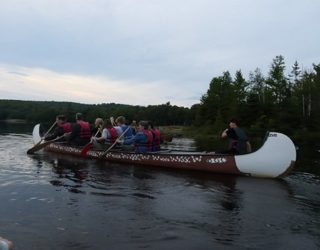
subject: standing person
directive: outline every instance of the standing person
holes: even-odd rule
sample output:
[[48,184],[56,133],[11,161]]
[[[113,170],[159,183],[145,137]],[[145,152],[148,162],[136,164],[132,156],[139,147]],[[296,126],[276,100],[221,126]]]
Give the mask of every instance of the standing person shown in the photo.
[[230,141],[228,149],[222,152],[223,153],[238,154],[243,154],[247,152],[251,152],[251,147],[250,143],[246,134],[242,129],[238,127],[238,123],[236,119],[231,119],[229,123],[229,128],[225,129],[221,134],[221,138],[229,138]]
[[[65,134],[71,132],[71,123],[69,122],[67,122],[67,120],[66,116],[62,115],[58,115],[56,118],[56,122],[57,126],[52,133],[51,133],[44,137],[44,140],[52,140]],[[62,141],[66,139],[65,138],[61,138]]]
[[83,115],[81,113],[77,113],[76,116],[76,123],[72,124],[71,133],[68,139],[68,141],[72,144],[78,145],[79,146],[83,146],[90,142],[91,135],[90,126],[88,122],[84,121]]

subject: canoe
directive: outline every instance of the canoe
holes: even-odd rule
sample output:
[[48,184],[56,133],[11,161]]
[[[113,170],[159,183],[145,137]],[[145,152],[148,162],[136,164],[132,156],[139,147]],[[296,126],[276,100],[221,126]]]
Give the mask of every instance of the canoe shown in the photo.
[[45,146],[43,151],[51,152],[79,157],[84,157],[92,159],[99,159],[104,161],[121,163],[133,165],[152,166],[154,167],[202,171],[215,173],[241,175],[266,178],[279,178],[288,175],[293,169],[296,159],[296,149],[291,139],[287,136],[278,132],[269,132],[266,137],[265,141],[261,147],[256,151],[248,154],[240,155],[218,154],[202,152],[170,151],[171,150],[148,153],[138,153],[119,150],[109,150],[106,155],[103,150],[92,150],[88,151],[87,155],[83,156],[81,154],[82,147],[71,146],[65,143],[54,142]]

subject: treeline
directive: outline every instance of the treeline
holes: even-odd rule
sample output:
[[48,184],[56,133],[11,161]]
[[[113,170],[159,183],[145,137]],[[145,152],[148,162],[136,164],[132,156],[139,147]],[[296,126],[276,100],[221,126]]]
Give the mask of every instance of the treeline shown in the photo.
[[210,83],[209,88],[206,94],[202,96],[201,103],[192,107],[194,113],[196,114],[194,124],[198,126],[205,125],[213,131],[219,131],[226,126],[226,122],[232,117],[236,117],[244,127],[252,133],[261,134],[261,131],[270,131],[275,130],[287,133],[291,135],[297,135],[307,131],[310,136],[310,133],[319,133],[320,117],[320,64],[313,64],[312,69],[306,70],[302,70],[296,61],[289,71],[290,73],[286,76],[286,66],[284,61],[284,57],[280,55],[274,58],[270,67],[268,75],[264,76],[259,68],[249,74],[249,79],[245,79],[242,74],[241,70],[236,72],[233,79],[228,70],[218,77],[214,77]]
[[70,121],[73,121],[76,113],[80,112],[84,114],[86,120],[93,122],[98,117],[104,118],[115,117],[122,115],[126,117],[129,122],[133,120],[151,120],[157,125],[191,125],[193,118],[189,108],[173,106],[169,103],[158,105],[151,105],[146,107],[142,106],[135,106],[111,103],[94,105],[66,102],[42,101],[29,101],[7,100],[0,100],[0,120],[17,119],[21,119],[27,122],[38,123],[52,123],[55,119],[56,115],[60,114],[64,114],[68,117]]
[[207,134],[215,134],[225,128],[229,119],[235,117],[240,121],[240,125],[250,132],[252,136],[261,134],[273,130],[283,132],[293,136],[304,134],[311,135],[319,135],[320,115],[320,64],[313,64],[311,69],[301,69],[297,61],[287,72],[284,59],[281,55],[275,57],[270,66],[268,74],[264,76],[259,68],[250,73],[248,79],[244,78],[240,69],[233,78],[228,70],[220,76],[212,78],[206,93],[201,98],[200,103],[189,108],[173,106],[169,103],[159,105],[141,106],[124,105],[111,103],[94,105],[65,102],[52,102],[0,100],[0,120],[11,119],[23,119],[30,122],[38,122],[47,123],[52,122],[57,114],[66,114],[72,121],[76,112],[82,112],[88,121],[93,122],[96,117],[108,118],[123,115],[130,121],[135,120],[151,120],[157,125],[195,125],[198,133]]

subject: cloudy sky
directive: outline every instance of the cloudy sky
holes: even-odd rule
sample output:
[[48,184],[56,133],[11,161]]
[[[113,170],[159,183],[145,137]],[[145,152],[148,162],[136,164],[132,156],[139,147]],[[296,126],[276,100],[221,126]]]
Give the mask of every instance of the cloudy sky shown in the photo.
[[304,69],[311,69],[313,63],[320,63],[320,0],[314,0],[178,0],[1,0],[0,15],[0,99],[41,100],[68,101],[95,104],[111,102],[136,105],[155,105],[169,102],[173,105],[189,107],[199,101],[202,95],[206,93],[212,78],[220,75],[228,69],[233,76],[236,70],[241,69],[245,77],[258,67],[266,74],[274,57],[278,55],[284,56],[288,71],[296,60]]

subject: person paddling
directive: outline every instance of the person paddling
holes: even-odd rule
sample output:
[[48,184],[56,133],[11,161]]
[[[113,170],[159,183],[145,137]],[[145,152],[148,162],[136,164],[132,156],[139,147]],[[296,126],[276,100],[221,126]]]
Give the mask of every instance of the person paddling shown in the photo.
[[91,135],[90,126],[88,122],[84,121],[83,115],[81,113],[77,113],[76,116],[76,123],[72,124],[70,137],[69,135],[68,140],[68,142],[75,145],[82,146],[83,146],[90,142]]
[[[43,139],[46,141],[52,140],[58,137],[60,137],[65,134],[71,132],[71,123],[66,121],[68,120],[67,119],[65,115],[58,115],[56,118],[56,122],[57,126],[52,133],[49,134],[44,137]],[[64,137],[60,139],[62,140],[62,141],[66,139]]]
[[149,123],[146,121],[140,121],[139,123],[138,130],[135,136],[134,135],[134,140],[135,152],[140,153],[150,152],[152,149],[152,147],[153,135],[149,129]]
[[126,120],[124,116],[118,116],[115,121],[117,126],[121,128],[121,132],[120,134],[124,133],[122,143],[124,145],[131,145],[133,143],[133,139],[134,137],[132,128],[128,125],[126,124]]
[[101,132],[103,127],[104,122],[102,118],[96,118],[94,123],[94,127],[91,130],[91,135],[94,136],[101,136]]
[[152,122],[149,122],[149,124],[150,128],[149,128],[153,135],[152,150],[154,152],[159,151],[160,149],[161,138],[161,134],[159,130],[155,127],[154,126]]
[[112,144],[117,140],[118,136],[116,129],[113,127],[111,121],[108,119],[107,118],[104,122],[102,133],[102,135],[101,136],[93,137],[91,139],[92,142],[94,147],[99,149],[104,148],[107,146],[109,146]]

